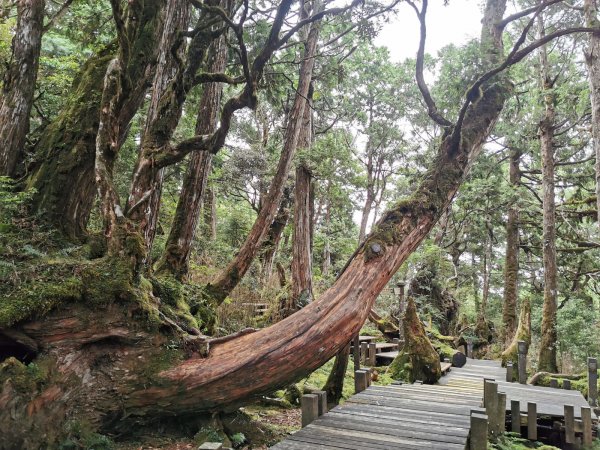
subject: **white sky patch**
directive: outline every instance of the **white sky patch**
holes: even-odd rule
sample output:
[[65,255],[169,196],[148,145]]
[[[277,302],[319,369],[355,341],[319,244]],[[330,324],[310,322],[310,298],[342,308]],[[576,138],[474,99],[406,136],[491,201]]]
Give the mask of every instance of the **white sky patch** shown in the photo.
[[[479,36],[481,28],[481,20],[482,16],[480,2],[475,0],[450,0],[448,5],[444,6],[442,0],[434,0],[429,3],[426,22],[427,28],[426,52],[435,55],[443,47],[451,43],[459,45]],[[375,40],[376,45],[388,47],[392,60],[398,62],[411,57],[415,57],[418,48],[420,31],[419,22],[413,9],[407,3],[402,3],[397,6],[398,13],[396,17],[391,19],[389,23],[385,25]]]

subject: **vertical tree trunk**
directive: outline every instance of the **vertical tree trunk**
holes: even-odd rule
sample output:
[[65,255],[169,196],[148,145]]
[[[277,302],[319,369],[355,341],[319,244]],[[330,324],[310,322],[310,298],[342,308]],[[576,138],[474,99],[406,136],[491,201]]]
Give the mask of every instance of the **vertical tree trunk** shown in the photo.
[[[84,235],[95,196],[96,186],[95,182],[96,142],[100,120],[100,110],[103,92],[103,85],[109,64],[117,53],[115,44],[111,44],[88,60],[74,81],[72,92],[55,121],[47,127],[36,147],[36,158],[38,162],[27,182],[27,187],[36,189],[31,206],[32,212],[71,237],[80,237]],[[131,1],[129,6],[135,9],[136,22],[141,25],[131,32],[128,41],[130,61],[126,66],[123,78],[127,80],[129,94],[117,110],[118,115],[116,148],[120,148],[127,134],[130,122],[144,99],[148,83],[152,75],[156,61],[156,50],[162,33],[164,0],[143,3]],[[138,32],[143,28],[143,33]]]
[[330,239],[329,235],[331,219],[331,199],[330,201],[331,182],[329,179],[327,182],[326,197],[327,195],[324,220],[325,232],[325,242],[323,251],[322,274],[324,277],[328,276],[331,266],[331,260]]
[[521,153],[516,147],[510,147],[509,170],[509,180],[515,196],[509,207],[506,228],[506,251],[504,273],[504,279],[503,310],[502,314],[503,328],[502,332],[504,345],[509,345],[516,331],[518,290],[519,252],[519,211],[516,201],[516,190],[520,182],[520,170],[519,165]]
[[[183,43],[177,43],[181,31],[187,29],[190,15],[190,3],[185,0],[168,1],[165,16],[165,23],[159,46],[158,62],[152,85],[152,92],[146,120],[144,135],[154,132],[152,128],[162,112],[160,103],[167,91],[172,88],[171,84],[181,69],[180,62],[183,58],[185,50]],[[151,265],[150,252],[156,234],[164,174],[164,167],[155,171],[152,178],[150,187],[139,195],[135,190],[139,185],[133,183],[127,207],[127,215],[138,221],[140,231],[143,235],[148,257],[146,263]],[[138,173],[139,168],[144,162],[144,148],[140,148],[140,153],[133,173]],[[142,195],[147,195],[149,189],[149,199],[141,204],[135,205]],[[173,54],[175,47],[177,54],[177,59]],[[144,136],[141,143],[145,143]]]
[[[200,31],[194,34],[187,47],[185,58],[177,57],[172,50],[172,45],[163,45],[167,75],[171,72],[173,76],[162,81],[157,80],[163,87],[157,91],[156,108],[153,115],[149,120],[141,143],[140,154],[134,170],[127,206],[127,216],[144,238],[147,255],[144,262],[147,268],[150,262],[148,256],[153,242],[158,215],[162,190],[162,183],[165,166],[156,164],[156,158],[170,148],[171,140],[182,114],[185,101],[190,90],[196,82],[196,75],[204,61],[207,50],[216,39],[207,23],[211,20],[211,15],[201,12],[196,26]],[[167,22],[171,27],[165,30],[163,41],[174,42],[187,21],[188,13],[183,16],[178,14],[179,20]],[[190,1],[178,0],[173,3],[173,9],[177,11],[183,9],[187,11],[190,7]],[[210,168],[210,157],[197,163]],[[182,220],[181,216],[175,220]]]
[[205,224],[208,228],[209,235],[212,240],[215,240],[217,237],[217,199],[215,189],[210,187],[207,187],[205,196],[205,200],[203,204],[204,214],[204,220]]
[[[554,172],[554,131],[556,114],[555,107],[555,95],[553,91],[553,82],[550,74],[546,46],[542,46],[539,53],[540,57],[540,76],[544,96],[545,114],[539,125],[539,131],[541,150],[543,202],[543,255],[544,277],[544,297],[541,335],[539,355],[538,370],[557,373],[557,337],[556,324],[557,302],[557,272],[556,249]],[[540,16],[538,24],[540,35],[545,33],[543,20]]]
[[25,139],[29,129],[29,116],[32,106],[38,70],[43,28],[44,8],[44,0],[18,0],[17,5],[17,21],[15,33],[12,42],[12,50],[10,62],[4,76],[0,104],[0,167],[0,175],[11,176],[15,175],[17,164],[22,157]]
[[261,257],[262,261],[262,268],[261,275],[264,283],[268,284],[272,276],[274,263],[275,259],[284,230],[288,222],[290,214],[291,196],[288,188],[284,189],[284,195],[278,212],[268,231],[267,237],[263,245],[264,250]]
[[305,106],[311,80],[319,28],[318,22],[313,22],[305,46],[304,58],[301,64],[298,87],[293,107],[290,112],[284,138],[284,145],[275,176],[260,212],[246,240],[238,253],[226,268],[206,288],[211,298],[218,303],[222,302],[237,285],[246,273],[262,244],[280,206],[284,188],[297,146]]
[[[192,152],[176,209],[175,215],[160,264],[160,270],[167,269],[178,277],[183,277],[187,274],[189,266],[189,258],[206,189],[207,183],[211,170],[212,154],[207,151]],[[222,91],[222,85],[218,83],[207,83],[204,88],[200,102],[196,125],[196,134],[209,134],[213,132],[217,124]],[[210,64],[209,71],[216,73],[224,72],[227,56],[227,49],[224,37],[220,37],[213,45],[211,49],[212,60]],[[216,233],[216,214],[216,210],[210,224],[211,236]],[[214,198],[210,205],[211,211],[217,206]]]
[[[294,202],[294,223],[292,245],[292,262],[291,266],[292,276],[291,293],[288,304],[288,310],[292,311],[312,301],[313,296],[312,289],[312,255],[311,238],[312,222],[311,224],[313,206],[311,202],[312,182],[312,175],[310,171],[304,164],[300,163],[296,169],[295,197]],[[304,110],[302,128],[299,138],[298,146],[303,149],[309,149],[312,141],[312,125],[311,121],[312,111],[310,103],[310,93]]]
[[483,266],[483,280],[482,297],[480,314],[484,317],[486,316],[490,287],[490,282],[492,266],[493,248],[493,228],[489,216],[486,221],[486,227],[487,235]]
[[[595,157],[596,202],[597,212],[598,226],[600,226],[600,32],[595,32],[590,34],[588,49],[585,53],[586,62],[588,70],[592,115],[592,134]],[[597,8],[595,0],[584,0],[584,12],[587,26],[592,27],[598,27],[599,23],[597,15]]]
[[326,382],[322,389],[327,392],[327,397],[328,405],[333,406],[338,405],[343,395],[343,389],[347,367],[349,361],[350,349],[350,342],[336,355],[333,366]]

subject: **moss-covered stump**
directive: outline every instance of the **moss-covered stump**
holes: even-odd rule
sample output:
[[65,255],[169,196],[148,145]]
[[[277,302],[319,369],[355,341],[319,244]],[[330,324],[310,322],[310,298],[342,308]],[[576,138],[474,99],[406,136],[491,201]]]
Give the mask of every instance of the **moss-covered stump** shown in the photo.
[[436,351],[427,336],[425,329],[418,316],[414,300],[411,296],[408,301],[407,307],[403,318],[404,344],[398,355],[389,367],[388,372],[393,378],[410,382],[414,382],[418,380],[428,384],[433,384],[438,381],[441,376],[440,356]]
[[531,308],[530,299],[527,297],[522,300],[518,327],[511,343],[501,355],[502,365],[505,366],[508,362],[512,362],[514,369],[513,373],[518,373],[518,341],[525,341],[529,347],[531,340]]

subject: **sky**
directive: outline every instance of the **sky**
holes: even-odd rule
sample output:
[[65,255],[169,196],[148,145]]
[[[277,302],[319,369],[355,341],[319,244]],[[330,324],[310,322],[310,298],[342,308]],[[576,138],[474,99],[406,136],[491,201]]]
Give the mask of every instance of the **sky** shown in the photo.
[[[481,25],[481,15],[480,0],[450,0],[448,6],[443,6],[443,0],[430,0],[427,14],[427,31],[426,52],[434,55],[444,46],[450,43],[461,44],[471,39],[479,36]],[[419,22],[413,9],[407,3],[400,3],[397,8],[398,13],[396,17],[391,19],[390,23],[385,25],[375,40],[376,45],[388,46],[392,60],[398,62],[416,55],[419,42]]]

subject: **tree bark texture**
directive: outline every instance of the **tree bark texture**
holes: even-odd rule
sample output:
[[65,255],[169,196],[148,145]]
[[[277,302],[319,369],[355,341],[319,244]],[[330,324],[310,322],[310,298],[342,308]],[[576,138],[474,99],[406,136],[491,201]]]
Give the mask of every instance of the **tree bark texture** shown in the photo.
[[[174,220],[167,241],[161,262],[161,266],[168,269],[178,277],[183,277],[188,273],[190,252],[197,227],[204,196],[206,195],[207,182],[211,172],[212,153],[206,151],[192,152],[177,205]],[[213,133],[217,125],[222,89],[222,85],[218,83],[207,83],[203,87],[196,124],[196,134],[208,134]],[[227,49],[224,37],[220,37],[213,45],[211,49],[212,60],[209,67],[209,71],[215,73],[224,72],[227,56]],[[214,200],[208,207],[216,207]]]
[[[100,308],[89,301],[69,303],[65,309],[58,308],[41,321],[32,320],[12,327],[9,331],[21,331],[23,341],[30,340],[42,350],[38,356],[39,364],[47,361],[50,367],[46,381],[20,390],[18,379],[3,377],[0,394],[0,425],[2,433],[12,442],[37,442],[55,442],[61,424],[73,417],[85,419],[96,429],[132,427],[136,423],[161,417],[233,408],[309,374],[339,352],[361,328],[375,300],[393,275],[428,234],[459,188],[469,163],[475,158],[497,120],[511,88],[501,77],[485,89],[480,100],[468,107],[461,129],[461,140],[456,140],[451,134],[443,137],[436,158],[412,196],[396,204],[384,214],[370,235],[348,263],[336,282],[321,297],[293,315],[267,328],[255,332],[209,342],[208,356],[195,345],[187,351],[170,351],[173,327],[161,327],[164,334],[131,325],[132,318],[139,317],[143,321],[152,316],[152,297],[141,296],[136,286],[110,296],[113,300]],[[505,2],[489,0],[495,7],[486,9],[488,23],[494,24],[502,18]],[[502,53],[501,37],[494,38],[494,28],[484,28],[483,42],[495,42],[491,51]],[[147,315],[127,306],[135,296],[145,301],[136,303]]]
[[[174,0],[167,3],[165,15],[165,23],[159,45],[158,61],[152,85],[152,93],[148,110],[142,143],[146,143],[145,135],[153,132],[154,123],[159,119],[159,114],[163,114],[161,102],[181,68],[179,63],[184,56],[185,48],[178,35],[189,26],[190,4],[187,0]],[[136,190],[139,186],[134,178],[127,206],[127,215],[138,221],[139,231],[143,236],[146,247],[147,259],[146,264],[151,265],[150,254],[157,228],[164,175],[164,167],[155,171],[149,187],[140,194]],[[140,166],[144,164],[145,150],[142,144],[135,167],[134,174],[139,171]],[[143,195],[147,195],[147,200],[138,205]],[[174,52],[178,53],[175,58]]]
[[518,293],[519,249],[519,208],[517,204],[516,190],[520,182],[520,170],[519,165],[521,153],[518,149],[511,147],[509,161],[509,179],[511,186],[515,193],[515,196],[509,207],[506,228],[506,251],[504,273],[504,285],[502,317],[503,327],[502,334],[505,346],[511,342],[516,330]]
[[526,341],[528,348],[531,343],[531,306],[529,297],[525,297],[521,303],[521,309],[519,317],[519,321],[517,329],[513,337],[511,342],[501,356],[503,365],[509,362],[512,362],[516,371],[518,367],[518,341]]
[[[304,164],[300,163],[296,169],[294,208],[294,223],[292,243],[292,262],[291,266],[292,278],[290,301],[288,305],[288,310],[294,310],[311,302],[313,298],[312,285],[312,241],[311,237],[312,223],[311,223],[313,207],[311,203],[312,199],[311,193],[312,189],[312,175],[310,171]],[[304,109],[303,122],[298,144],[299,148],[306,149],[310,148],[312,139],[311,134],[311,123],[312,109],[309,100]]]
[[343,389],[347,367],[348,366],[350,351],[350,341],[336,356],[331,371],[325,384],[322,389],[327,393],[327,400],[328,406],[332,407],[338,405],[343,396]]
[[269,229],[267,236],[263,245],[263,252],[261,256],[262,264],[262,268],[261,275],[265,284],[268,284],[272,276],[274,263],[284,230],[289,220],[290,214],[290,209],[292,201],[290,189],[285,188],[283,198],[278,212],[274,220]]
[[[556,248],[555,206],[554,157],[555,148],[554,139],[554,133],[556,116],[552,77],[549,72],[549,66],[546,46],[542,46],[539,53],[540,57],[540,76],[543,90],[545,113],[539,125],[539,132],[541,151],[543,203],[543,237],[544,297],[542,316],[542,324],[538,366],[538,370],[557,373],[557,336],[556,325],[557,303],[557,271]],[[540,35],[544,34],[544,21],[539,17],[539,25]]]
[[[74,81],[72,92],[55,121],[49,125],[36,147],[36,158],[38,162],[27,182],[27,187],[36,189],[32,204],[32,212],[39,216],[69,236],[78,237],[85,235],[87,223],[95,198],[96,187],[95,176],[96,149],[104,82],[109,64],[117,54],[116,45],[110,45],[88,60]],[[139,24],[136,33],[131,34],[129,43],[131,59],[124,69],[129,95],[118,108],[118,123],[108,128],[118,129],[116,148],[120,147],[127,134],[130,122],[144,99],[148,82],[151,78],[156,60],[156,51],[162,30],[164,4],[162,0],[155,2],[129,2]]]
[[235,257],[221,273],[206,287],[211,298],[218,303],[222,302],[237,285],[244,276],[258,252],[276,215],[280,205],[284,189],[297,147],[299,135],[302,125],[305,106],[309,90],[314,64],[314,59],[320,26],[315,22],[311,27],[305,46],[304,56],[300,69],[298,86],[293,106],[289,114],[284,139],[284,146],[281,154],[276,173],[262,207],[254,224],[244,243]]
[[[592,136],[595,158],[596,203],[597,211],[598,226],[600,226],[600,32],[595,32],[590,34],[589,43],[585,55],[588,73],[592,114]],[[596,0],[584,0],[584,12],[587,26],[597,28],[599,24],[597,13]]]
[[18,163],[22,157],[25,144],[25,139],[29,129],[29,117],[33,101],[38,71],[43,29],[44,9],[44,0],[18,0],[17,5],[17,21],[15,33],[12,42],[11,58],[4,76],[0,101],[0,141],[3,145],[0,149],[0,176],[14,176]]

